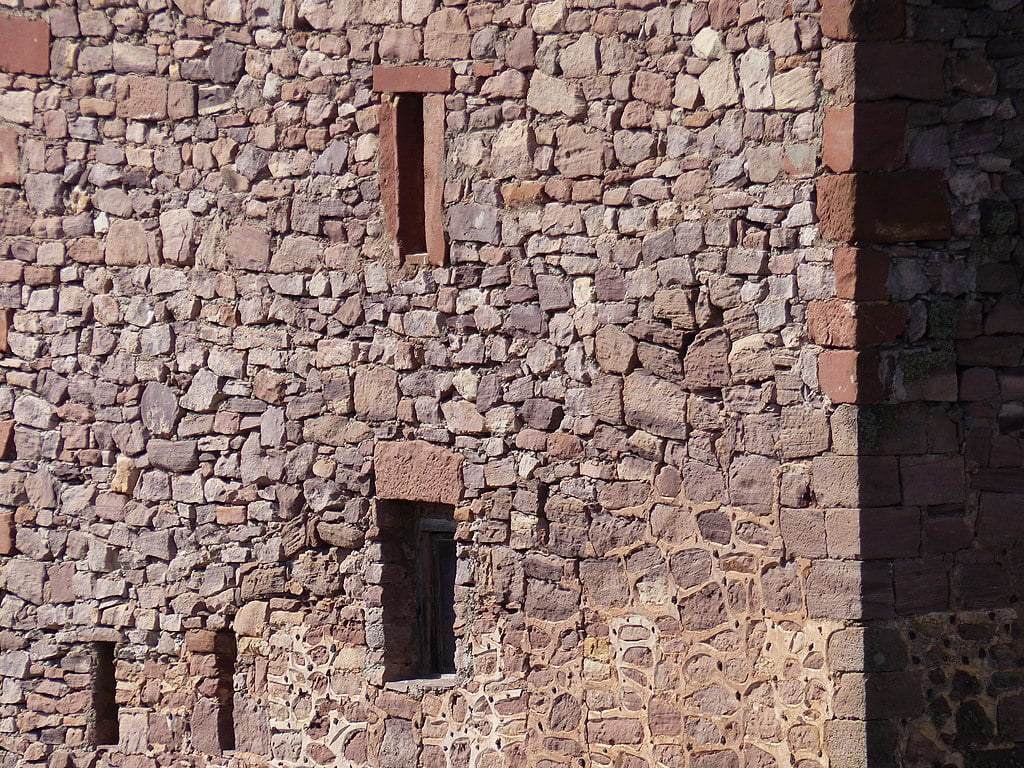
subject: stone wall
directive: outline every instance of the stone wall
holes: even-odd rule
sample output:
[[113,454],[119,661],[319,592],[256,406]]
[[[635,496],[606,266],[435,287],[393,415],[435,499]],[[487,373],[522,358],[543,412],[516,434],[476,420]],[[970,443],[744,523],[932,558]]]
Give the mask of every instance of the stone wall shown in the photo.
[[[928,78],[940,87],[907,109],[904,166],[920,173],[941,173],[947,178],[951,215],[942,242],[887,247],[892,304],[902,309],[906,326],[895,343],[881,347],[879,371],[885,403],[864,408],[861,415],[861,450],[899,472],[900,486],[889,503],[901,506],[862,520],[864,540],[876,539],[887,528],[890,545],[873,549],[871,567],[892,577],[891,599],[875,615],[876,644],[888,648],[885,662],[871,674],[881,685],[868,686],[866,705],[880,764],[998,766],[1019,762],[1023,738],[1021,659],[1024,653],[1018,618],[1021,577],[1021,395],[1016,384],[1021,374],[1020,205],[1023,193],[1021,172],[1021,36],[1024,14],[1016,3],[955,3],[945,7],[909,7],[905,36],[907,44],[929,53]],[[880,692],[887,680],[903,679],[910,694],[894,709]]]
[[[926,250],[894,250],[893,304],[884,286],[889,260],[848,243],[931,238],[949,166],[930,159],[946,138],[928,131],[947,91],[927,76],[866,93],[872,72],[919,61],[884,12],[878,58],[851,58],[861,12],[845,3],[592,1],[438,4],[432,0],[191,0],[95,3],[74,6],[25,3],[0,17],[0,253],[0,506],[0,648],[0,763],[12,766],[294,765],[759,768],[859,764],[875,746],[866,660],[865,606],[893,590],[872,568],[868,521],[921,525],[912,497],[892,498],[891,481],[931,496],[930,456],[955,465],[961,432],[952,407],[925,404],[891,411],[924,463],[867,447],[868,400],[889,397],[869,375],[896,339],[921,342],[932,294],[956,284]],[[458,681],[387,683],[382,597],[389,583],[381,498],[456,506]],[[375,66],[451,67],[443,105],[443,257],[421,267],[398,259],[387,213],[386,154]],[[854,135],[876,97],[905,104],[913,170],[882,179],[859,171],[895,170],[891,136],[869,153]],[[97,747],[93,687],[95,642],[115,642],[119,743]],[[952,233],[970,246],[970,207],[954,213]],[[223,714],[230,711],[234,749],[220,737]],[[898,207],[921,192],[924,213]],[[906,539],[884,535],[882,558]],[[940,500],[939,530],[956,530]]]

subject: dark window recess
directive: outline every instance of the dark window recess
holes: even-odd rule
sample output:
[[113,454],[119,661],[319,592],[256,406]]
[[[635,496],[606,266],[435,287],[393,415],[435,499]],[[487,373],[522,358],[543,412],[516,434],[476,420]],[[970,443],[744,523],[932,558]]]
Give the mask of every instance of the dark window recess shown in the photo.
[[380,502],[378,522],[383,534],[382,552],[383,556],[382,587],[386,680],[398,680],[455,673],[455,587],[457,563],[453,509],[447,506],[401,502]]
[[404,93],[397,95],[395,113],[397,146],[398,188],[398,244],[402,257],[427,253],[425,205],[424,135],[424,102],[422,94]]
[[235,734],[233,718],[234,702],[234,678],[237,660],[237,642],[233,630],[222,630],[217,633],[215,644],[215,654],[217,679],[216,696],[218,701],[217,718],[217,728],[220,750],[235,750]]
[[118,705],[116,699],[115,654],[116,645],[112,642],[97,642],[93,644],[94,670],[92,689],[93,711],[93,740],[95,745],[106,745],[117,744],[119,739]]

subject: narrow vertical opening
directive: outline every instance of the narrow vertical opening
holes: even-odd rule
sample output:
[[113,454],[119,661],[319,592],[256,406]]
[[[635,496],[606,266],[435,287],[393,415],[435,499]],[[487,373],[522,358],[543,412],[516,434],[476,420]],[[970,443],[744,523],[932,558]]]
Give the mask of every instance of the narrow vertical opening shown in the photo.
[[385,650],[385,679],[392,681],[439,676],[456,673],[455,596],[456,574],[458,562],[453,509],[445,505],[424,504],[396,501],[379,504],[378,524],[382,532],[382,594]]
[[402,93],[397,95],[395,113],[397,143],[398,189],[398,243],[401,255],[405,257],[427,253],[425,205],[424,127],[424,95],[417,93]]
[[417,580],[420,609],[419,614],[421,626],[421,672],[430,675],[455,673],[454,594],[457,561],[452,520],[433,518],[420,518],[420,555],[419,572]]
[[237,661],[237,642],[234,630],[226,629],[218,632],[215,643],[216,655],[217,686],[216,693],[219,705],[217,711],[217,728],[220,750],[235,750],[234,707],[234,678]]
[[115,653],[117,645],[113,642],[95,642],[93,646],[94,666],[93,687],[94,745],[106,745],[117,744],[119,740],[118,705],[116,699]]

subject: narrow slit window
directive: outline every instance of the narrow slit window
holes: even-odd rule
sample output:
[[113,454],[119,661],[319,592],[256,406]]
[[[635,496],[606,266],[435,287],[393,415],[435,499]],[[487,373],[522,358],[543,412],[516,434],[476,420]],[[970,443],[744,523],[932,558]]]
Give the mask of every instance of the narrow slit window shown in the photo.
[[429,675],[450,674],[455,673],[455,616],[454,595],[457,561],[452,522],[448,520],[429,518],[422,518],[420,522],[420,555],[419,572],[417,581],[420,607],[419,614],[421,625],[421,665],[424,673]]
[[395,112],[397,141],[398,227],[397,239],[401,256],[405,259],[427,254],[427,243],[425,209],[424,130],[423,96],[414,93],[397,94]]
[[117,744],[119,740],[119,732],[118,705],[116,699],[116,691],[115,658],[116,644],[112,642],[96,642],[93,647],[94,661],[93,693],[94,737],[94,745],[108,745]]
[[382,585],[385,678],[392,681],[448,675],[456,673],[456,630],[455,590],[458,561],[453,508],[443,505],[394,501],[380,503],[378,521],[382,534],[383,573]]
[[449,67],[419,66],[375,66],[373,72],[373,87],[381,96],[379,116],[379,147],[381,205],[386,228],[402,263],[439,266],[446,262],[447,244],[443,216],[445,170],[445,95],[454,90],[454,71]]
[[219,745],[222,751],[235,749],[234,708],[234,678],[237,661],[237,643],[235,633],[229,629],[218,631],[215,644],[216,652],[217,686],[216,693],[218,701],[217,718],[217,726]]

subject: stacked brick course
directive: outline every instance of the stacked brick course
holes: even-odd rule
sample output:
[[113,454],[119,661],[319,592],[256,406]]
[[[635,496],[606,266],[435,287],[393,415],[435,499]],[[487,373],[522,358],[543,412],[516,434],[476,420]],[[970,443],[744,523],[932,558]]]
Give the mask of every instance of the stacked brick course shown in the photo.
[[[1015,7],[940,9],[834,2],[589,0],[507,3],[410,0],[188,0],[22,5],[0,16],[0,650],[0,765],[287,765],[799,768],[1015,754],[1024,683],[1007,682],[1017,634],[1010,594],[994,589],[1017,562],[997,554],[992,533],[1015,523],[1021,467],[1014,383],[1024,346],[1017,334],[1016,200]],[[382,555],[390,533],[383,500],[452,504],[457,525],[457,679],[386,682],[389,647],[382,602],[398,575]],[[431,209],[441,217],[422,260],[397,255],[393,92],[426,92]],[[97,747],[93,642],[115,642],[118,743]],[[980,656],[981,632],[1000,633],[991,657]]]

